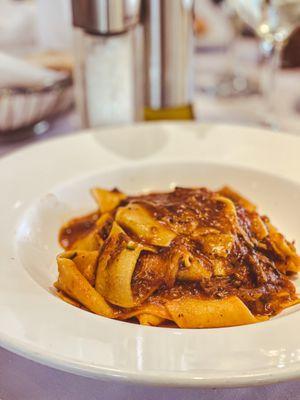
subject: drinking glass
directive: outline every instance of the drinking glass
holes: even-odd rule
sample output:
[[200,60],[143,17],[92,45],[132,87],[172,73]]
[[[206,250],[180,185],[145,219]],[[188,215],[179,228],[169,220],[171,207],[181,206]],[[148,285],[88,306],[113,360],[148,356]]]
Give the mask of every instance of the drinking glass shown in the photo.
[[228,0],[231,6],[235,9],[237,13],[247,24],[253,28],[261,40],[260,46],[263,59],[263,64],[261,79],[261,88],[263,93],[265,106],[265,112],[264,123],[274,128],[278,128],[275,118],[274,107],[274,98],[273,94],[276,83],[276,72],[279,66],[281,51],[291,33],[300,23],[300,0]]

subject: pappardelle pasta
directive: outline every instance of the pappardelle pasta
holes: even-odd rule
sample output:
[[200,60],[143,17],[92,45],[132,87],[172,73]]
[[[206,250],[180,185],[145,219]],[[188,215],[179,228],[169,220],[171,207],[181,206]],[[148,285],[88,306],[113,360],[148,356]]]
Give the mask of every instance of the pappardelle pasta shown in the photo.
[[249,324],[266,320],[299,301],[291,278],[300,270],[300,258],[297,254],[293,243],[288,242],[277,230],[266,216],[259,215],[254,204],[229,187],[216,191],[205,188],[177,188],[170,192],[127,196],[117,190],[93,189],[92,194],[98,206],[94,213],[72,220],[61,228],[59,240],[65,251],[57,256],[59,276],[54,285],[60,298],[73,305],[103,316],[120,320],[136,321],[143,325],[160,326],[176,326],[182,328],[211,328]]

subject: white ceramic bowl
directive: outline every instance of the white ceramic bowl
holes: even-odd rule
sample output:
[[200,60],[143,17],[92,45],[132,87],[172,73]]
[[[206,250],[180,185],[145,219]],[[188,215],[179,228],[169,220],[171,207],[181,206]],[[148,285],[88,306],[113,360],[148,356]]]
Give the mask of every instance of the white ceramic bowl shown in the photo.
[[[94,205],[89,194],[89,188],[96,185],[111,188],[116,186],[125,191],[132,193],[148,190],[167,190],[175,185],[219,187],[226,183],[232,185],[259,205],[260,211],[269,215],[287,236],[300,242],[300,220],[299,159],[300,142],[297,138],[246,128],[222,126],[206,126],[195,124],[151,124],[88,133],[35,146],[0,161],[0,182],[6,189],[0,200],[1,217],[0,268],[0,343],[5,347],[40,362],[79,374],[101,378],[121,378],[127,381],[159,385],[188,386],[240,386],[292,379],[300,376],[300,348],[298,334],[300,314],[298,305],[267,322],[245,326],[218,329],[188,330],[148,327],[107,319],[73,307],[63,302],[54,295],[51,285],[57,276],[55,256],[59,250],[57,235],[60,225],[71,217],[93,209]],[[283,146],[289,155],[281,164]]]

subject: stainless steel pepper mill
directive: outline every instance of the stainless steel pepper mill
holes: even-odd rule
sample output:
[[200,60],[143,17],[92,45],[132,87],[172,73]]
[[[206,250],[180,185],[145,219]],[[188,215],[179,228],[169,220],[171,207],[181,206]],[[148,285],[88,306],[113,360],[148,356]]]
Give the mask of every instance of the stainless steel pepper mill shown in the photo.
[[145,115],[147,119],[192,119],[192,91],[193,81],[192,76],[193,42],[192,21],[193,1],[189,0],[142,0],[142,18],[144,29],[145,93]]
[[81,111],[83,126],[87,127],[137,121],[143,119],[189,119],[193,118],[192,107],[192,74],[193,40],[192,28],[193,0],[72,0],[73,14],[73,23],[77,30],[78,39],[75,47],[76,59],[76,71],[77,102]]

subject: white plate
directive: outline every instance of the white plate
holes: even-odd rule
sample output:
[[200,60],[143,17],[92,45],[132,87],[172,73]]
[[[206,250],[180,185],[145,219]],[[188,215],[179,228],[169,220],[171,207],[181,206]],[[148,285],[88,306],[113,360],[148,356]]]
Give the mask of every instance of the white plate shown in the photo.
[[175,185],[206,185],[213,188],[230,183],[258,204],[261,211],[269,215],[288,237],[300,241],[300,158],[300,140],[295,137],[242,127],[163,123],[159,124],[148,124],[81,134],[33,146],[0,160],[0,180],[1,186],[0,207],[1,213],[0,236],[0,345],[39,362],[78,374],[100,378],[122,378],[127,381],[161,385],[188,386],[239,386],[281,381],[300,377],[300,343],[299,339],[300,317],[299,307],[292,308],[270,321],[253,325],[219,329],[187,330],[145,327],[103,318],[73,307],[63,302],[52,293],[51,286],[56,276],[55,256],[59,249],[56,238],[59,226],[70,217],[89,210],[94,207],[87,190],[94,185],[109,187],[117,186],[126,191],[133,192],[148,189],[167,189]]

